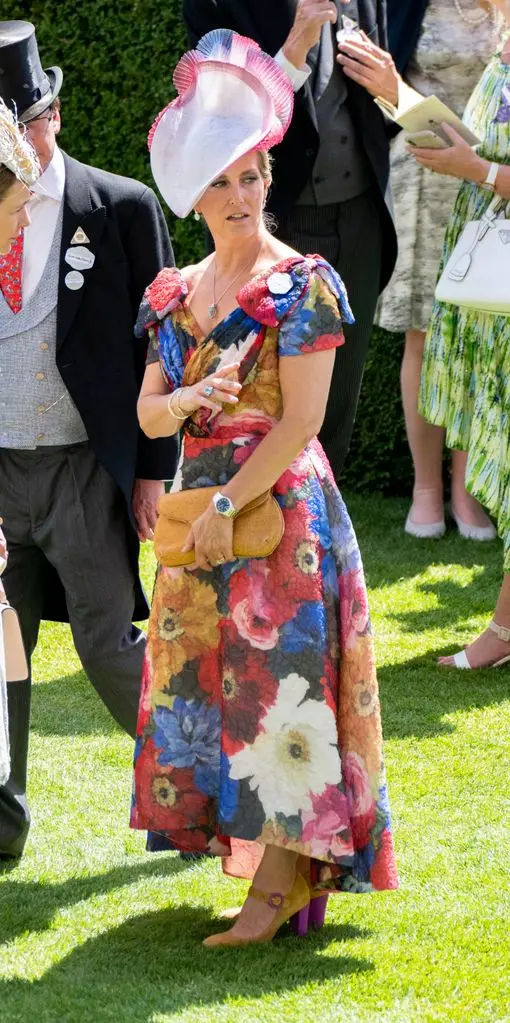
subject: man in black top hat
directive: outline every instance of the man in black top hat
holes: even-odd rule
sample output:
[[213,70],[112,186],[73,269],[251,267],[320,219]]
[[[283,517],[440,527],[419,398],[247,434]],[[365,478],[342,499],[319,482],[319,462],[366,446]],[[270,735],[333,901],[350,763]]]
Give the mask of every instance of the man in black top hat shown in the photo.
[[[28,657],[35,650],[41,618],[70,621],[75,645],[85,671],[112,715],[128,733],[134,736],[145,636],[131,623],[148,615],[138,573],[139,541],[152,536],[156,501],[163,488],[162,480],[174,476],[175,440],[148,440],[138,429],[136,403],[145,361],[144,344],[134,338],[133,326],[144,289],[164,265],[174,263],[164,216],[153,192],[143,184],[89,167],[62,153],[56,143],[61,120],[57,97],[63,80],[60,68],[42,69],[33,25],[26,22],[0,22],[0,95],[25,124],[43,169],[30,205],[31,223],[24,234],[21,264],[15,268],[8,256],[0,261],[0,507],[10,558],[3,579],[7,596],[19,614]],[[29,815],[25,797],[30,695],[30,682],[9,685],[9,704],[12,774],[0,793],[0,857],[20,856],[28,833]],[[2,287],[5,274],[21,273],[21,308],[12,308]]]

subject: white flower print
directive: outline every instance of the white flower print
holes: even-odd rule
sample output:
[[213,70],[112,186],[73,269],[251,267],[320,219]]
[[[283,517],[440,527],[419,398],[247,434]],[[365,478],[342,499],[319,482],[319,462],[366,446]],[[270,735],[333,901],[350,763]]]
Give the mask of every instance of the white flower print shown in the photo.
[[299,815],[300,810],[312,810],[311,794],[321,794],[327,785],[337,785],[341,780],[341,767],[337,744],[337,730],[334,712],[325,704],[306,698],[309,687],[307,680],[294,673],[279,681],[279,690],[276,702],[267,712],[261,723],[263,729],[253,743],[233,755],[230,762],[230,777],[235,780],[248,779],[251,790],[257,792],[267,818],[274,819],[277,813],[287,816]]

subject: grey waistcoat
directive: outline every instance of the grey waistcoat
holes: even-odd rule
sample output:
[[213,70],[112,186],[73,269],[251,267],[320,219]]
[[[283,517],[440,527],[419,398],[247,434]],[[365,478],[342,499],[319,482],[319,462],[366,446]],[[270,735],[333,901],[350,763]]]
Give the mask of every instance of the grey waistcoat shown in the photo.
[[48,259],[40,281],[34,293],[18,314],[13,314],[0,291],[0,448],[33,449],[40,446],[73,444],[87,440],[87,433],[81,417],[66,388],[55,362],[59,268],[63,209],[62,205]]
[[320,142],[312,176],[298,200],[299,205],[327,205],[346,201],[359,195],[370,187],[371,179],[368,161],[356,137],[354,126],[347,102],[347,88],[343,71],[336,62],[337,44],[332,27],[328,24],[324,26],[321,38],[320,52],[317,56],[317,67],[313,69],[313,79],[312,83]]

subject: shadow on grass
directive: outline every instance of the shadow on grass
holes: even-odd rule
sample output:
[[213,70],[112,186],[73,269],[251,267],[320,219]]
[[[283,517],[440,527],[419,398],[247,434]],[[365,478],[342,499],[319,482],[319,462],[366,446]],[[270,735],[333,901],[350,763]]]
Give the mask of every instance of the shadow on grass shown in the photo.
[[104,735],[122,731],[105,708],[85,673],[82,671],[50,681],[33,685],[32,690],[32,703],[31,726],[33,731],[43,735]]
[[483,708],[503,702],[508,699],[508,672],[491,669],[480,670],[471,672],[437,667],[435,663],[436,656],[451,654],[451,648],[443,648],[429,655],[419,657],[400,665],[390,665],[379,669],[378,674],[381,697],[384,735],[386,739],[414,737],[422,738],[455,732],[455,726],[443,718],[449,714]]
[[[104,873],[78,878],[71,878],[60,884],[41,881],[17,881],[15,876],[0,883],[0,942],[6,942],[25,932],[37,933],[46,930],[51,924],[56,912],[67,906],[74,905],[93,896],[102,895],[145,878],[164,876],[172,877],[193,865],[175,856],[159,856],[143,863],[117,867]],[[7,861],[2,872],[12,874],[17,862]]]
[[[347,494],[346,498],[363,557],[369,588],[392,585],[402,579],[413,578],[432,566],[459,564],[466,568],[482,567],[485,585],[494,588],[493,598],[494,604],[501,580],[503,551],[501,542],[478,543],[461,538],[455,528],[449,527],[445,536],[439,540],[416,539],[404,533],[405,518],[409,509],[409,502],[377,495],[365,496]],[[474,594],[476,580],[470,588]]]
[[0,983],[2,1017],[12,1021],[34,1019],[41,1023],[52,1023],[56,1020],[127,1023],[146,1023],[159,1013],[175,1014],[194,1005],[216,1004],[240,998],[247,999],[282,994],[302,985],[318,983],[344,975],[374,970],[372,960],[347,954],[320,955],[332,941],[344,941],[365,937],[366,931],[329,925],[320,932],[298,940],[285,929],[272,943],[240,949],[210,950],[203,948],[201,941],[206,935],[222,929],[207,910],[183,905],[135,917],[78,947],[36,981],[8,980]]

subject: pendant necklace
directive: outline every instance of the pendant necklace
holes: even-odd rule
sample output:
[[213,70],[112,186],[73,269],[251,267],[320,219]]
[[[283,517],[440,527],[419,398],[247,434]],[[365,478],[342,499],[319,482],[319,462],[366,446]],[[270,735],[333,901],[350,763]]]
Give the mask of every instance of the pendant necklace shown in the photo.
[[249,262],[244,265],[236,276],[229,282],[227,286],[217,298],[215,295],[216,273],[216,258],[214,262],[212,288],[212,301],[208,308],[208,317],[213,320],[218,316],[218,308],[221,301],[224,296],[237,281],[250,267],[258,258],[262,249],[263,244],[262,242],[254,259],[250,258]]
[[460,0],[454,0],[454,5],[459,16],[465,23],[475,27],[477,27],[481,25],[491,17],[495,21],[495,12],[487,10],[488,11],[483,12],[468,14],[462,7]]

